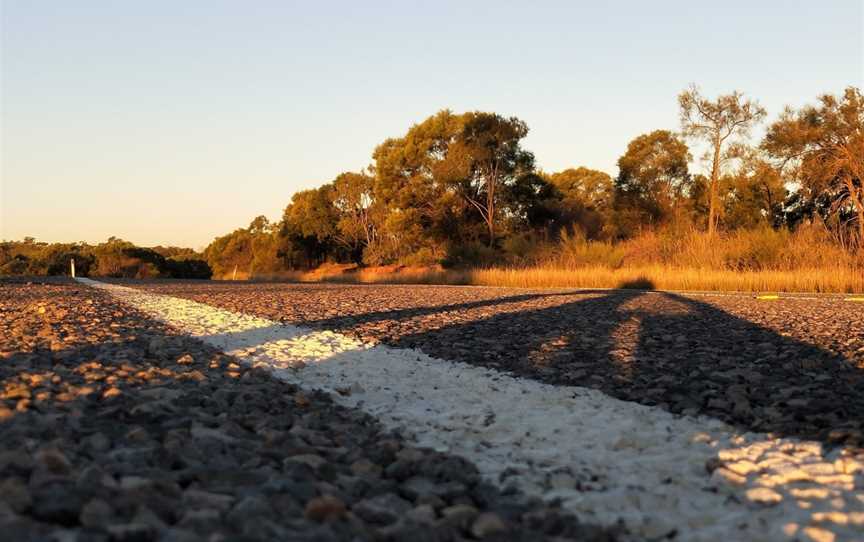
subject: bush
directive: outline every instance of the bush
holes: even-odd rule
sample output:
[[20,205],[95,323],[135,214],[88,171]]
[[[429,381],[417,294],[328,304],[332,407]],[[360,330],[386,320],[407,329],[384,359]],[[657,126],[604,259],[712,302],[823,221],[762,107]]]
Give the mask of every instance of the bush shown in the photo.
[[449,247],[447,254],[441,263],[445,267],[484,267],[489,266],[497,262],[500,255],[497,250],[479,242],[467,242],[469,243],[454,244]]
[[29,262],[26,256],[18,255],[0,266],[0,275],[23,275],[28,273],[29,266]]
[[414,253],[400,257],[399,259],[399,264],[407,266],[429,266],[438,264],[441,260],[440,254],[431,247],[423,247]]
[[602,266],[614,269],[620,268],[623,264],[626,256],[625,250],[620,246],[608,241],[591,241],[587,240],[581,230],[575,228],[571,231],[563,230],[555,253],[546,260],[545,264],[554,265],[564,268],[573,268],[591,266]]
[[[31,239],[20,242],[0,242],[0,275],[70,275],[70,260],[75,259],[76,275],[81,276],[98,276],[132,278],[144,278],[161,277],[209,279],[212,275],[212,271],[206,262],[198,258],[194,251],[173,247],[153,249],[140,247],[112,237],[105,243],[95,246],[79,243],[63,244],[38,243]],[[160,251],[172,255],[167,259]]]
[[170,258],[165,261],[165,269],[168,275],[173,278],[192,279],[210,279],[214,273],[206,261],[199,259],[180,259]]
[[517,265],[529,265],[538,262],[542,257],[544,252],[548,252],[549,248],[546,243],[538,239],[536,235],[531,233],[526,233],[509,236],[502,241],[502,249],[508,262]]

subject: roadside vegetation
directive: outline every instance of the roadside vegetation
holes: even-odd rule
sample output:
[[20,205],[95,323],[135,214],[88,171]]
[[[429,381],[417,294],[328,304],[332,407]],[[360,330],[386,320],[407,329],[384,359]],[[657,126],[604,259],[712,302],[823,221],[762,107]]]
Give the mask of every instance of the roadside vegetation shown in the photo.
[[312,282],[452,284],[523,287],[574,287],[597,288],[624,287],[648,289],[745,291],[750,292],[864,292],[864,261],[861,254],[848,251],[836,245],[820,226],[806,225],[794,230],[765,228],[720,234],[712,242],[700,231],[649,233],[621,242],[596,241],[566,235],[557,243],[533,247],[533,258],[519,263],[479,268],[447,269],[440,266],[402,266],[398,265],[363,267],[353,264],[326,264],[309,271],[298,270],[257,276],[258,279]]
[[[697,289],[848,292],[864,290],[864,95],[852,86],[839,95],[823,95],[801,110],[786,109],[765,125],[768,114],[756,101],[736,92],[708,99],[694,85],[678,95],[680,116],[677,130],[659,129],[634,137],[618,160],[618,176],[580,166],[551,173],[537,168],[533,154],[522,146],[529,129],[522,120],[493,113],[441,111],[373,149],[370,166],[361,171],[344,173],[319,188],[296,193],[277,223],[258,216],[250,225],[215,239],[201,256],[219,279],[276,279],[360,282],[432,282],[521,286],[611,287],[640,284],[667,289]],[[178,276],[154,263],[143,275]],[[17,272],[23,264],[0,261],[0,272]],[[759,141],[751,136],[754,127],[765,133]],[[107,264],[98,263],[95,268],[105,274]]]
[[38,276],[71,274],[71,260],[75,259],[76,275],[123,278],[187,278],[210,279],[212,271],[202,256],[191,249],[159,246],[150,248],[139,247],[129,242],[112,237],[104,243],[93,245],[82,243],[51,243],[39,242],[32,238],[27,238],[20,242],[0,241],[0,275],[25,275]]
[[847,292],[864,290],[864,165],[864,99],[859,88],[849,88],[839,96],[825,95],[800,110],[786,109],[765,127],[763,140],[753,141],[751,131],[766,121],[767,113],[758,103],[736,92],[709,100],[693,86],[679,95],[679,131],[659,129],[634,138],[619,159],[617,177],[581,166],[550,173],[536,168],[533,155],[520,144],[529,130],[521,120],[491,113],[443,111],[410,128],[403,136],[384,141],[373,151],[371,164],[365,171],[344,173],[321,188],[296,193],[277,224],[259,216],[249,226],[216,239],[204,253],[216,277],[373,282],[433,282],[522,286],[612,287],[641,282],[661,288]]

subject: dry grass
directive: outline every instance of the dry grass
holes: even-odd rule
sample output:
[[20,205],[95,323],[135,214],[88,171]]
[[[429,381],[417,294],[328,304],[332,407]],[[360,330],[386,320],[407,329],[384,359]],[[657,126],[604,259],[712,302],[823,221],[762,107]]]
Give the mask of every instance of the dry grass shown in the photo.
[[689,268],[672,268],[660,266],[641,267],[613,269],[602,267],[587,267],[571,269],[537,268],[513,269],[489,269],[470,271],[467,283],[480,285],[526,287],[571,287],[594,288],[624,287],[649,288],[667,290],[769,292],[864,293],[864,273],[860,270],[848,268],[787,271],[746,271],[708,270]]
[[697,231],[648,233],[621,243],[589,241],[578,235],[565,235],[559,244],[539,246],[537,254],[512,265],[462,270],[445,270],[438,266],[419,267],[391,266],[359,269],[355,264],[326,264],[313,271],[291,271],[264,276],[256,275],[254,279],[305,282],[478,285],[535,288],[630,288],[701,291],[855,293],[864,293],[864,251],[844,250],[830,240],[824,230],[813,226],[800,228],[794,232],[767,228],[729,233],[712,239]]
[[365,270],[329,275],[318,273],[295,273],[255,278],[266,280],[286,280],[298,282],[358,283],[375,284],[437,284],[499,286],[529,288],[624,288],[703,291],[852,293],[864,293],[864,271],[852,268],[833,268],[790,271],[771,270],[753,271],[709,270],[690,268],[676,268],[655,265],[614,269],[601,266],[593,266],[568,269],[549,267],[509,268],[494,268],[467,270],[411,269],[387,273],[378,271]]

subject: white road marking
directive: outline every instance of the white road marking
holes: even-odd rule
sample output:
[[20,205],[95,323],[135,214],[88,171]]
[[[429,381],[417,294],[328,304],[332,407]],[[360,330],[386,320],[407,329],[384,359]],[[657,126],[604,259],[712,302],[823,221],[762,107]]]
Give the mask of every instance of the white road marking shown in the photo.
[[[825,451],[820,443],[741,432],[715,419],[676,416],[660,409],[621,401],[587,388],[548,385],[457,362],[434,359],[418,351],[369,345],[330,331],[315,331],[233,312],[182,299],[81,279],[179,330],[235,356],[247,364],[269,368],[276,377],[310,388],[344,391],[332,394],[336,402],[366,411],[388,426],[410,434],[420,445],[459,454],[474,462],[486,478],[501,485],[514,484],[526,493],[563,501],[564,506],[589,522],[613,524],[621,520],[638,536],[657,537],[676,530],[680,540],[864,540],[864,464],[843,450]],[[720,459],[724,466],[708,474],[706,462]]]

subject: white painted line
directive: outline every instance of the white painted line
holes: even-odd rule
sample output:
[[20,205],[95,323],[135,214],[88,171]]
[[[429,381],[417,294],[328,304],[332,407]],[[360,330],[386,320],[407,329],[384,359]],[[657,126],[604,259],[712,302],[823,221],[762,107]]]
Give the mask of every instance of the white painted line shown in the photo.
[[[679,540],[864,540],[864,463],[847,456],[843,450],[825,451],[819,443],[748,433],[743,435],[716,419],[675,416],[663,410],[614,399],[595,390],[568,386],[554,386],[514,377],[470,365],[434,359],[417,351],[369,345],[331,331],[314,331],[228,311],[195,302],[82,279],[159,320],[254,365],[269,368],[275,376],[308,388],[351,390],[349,394],[333,393],[334,401],[369,412],[388,427],[402,429],[421,445],[458,454],[474,462],[486,478],[502,485],[514,484],[529,494],[562,501],[565,507],[589,522],[624,523],[638,536],[657,537],[676,530]],[[719,459],[726,465],[709,476],[705,463]]]

